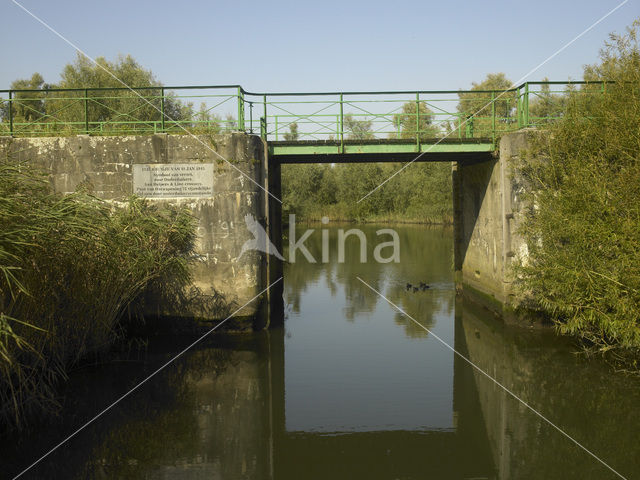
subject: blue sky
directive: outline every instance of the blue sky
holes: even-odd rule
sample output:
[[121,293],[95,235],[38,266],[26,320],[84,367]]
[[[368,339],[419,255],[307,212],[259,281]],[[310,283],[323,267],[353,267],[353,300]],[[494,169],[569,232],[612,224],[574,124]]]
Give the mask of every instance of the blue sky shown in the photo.
[[[207,84],[240,84],[250,91],[292,91],[465,89],[491,72],[504,72],[515,82],[623,0],[541,1],[534,2],[488,1],[339,1],[307,2],[303,1],[219,2],[194,1],[172,2],[111,0],[107,2],[17,0],[90,55],[113,59],[119,54],[130,54],[166,85]],[[0,0],[2,68],[0,72],[0,88],[8,88],[12,81],[40,71],[47,82],[56,82],[64,65],[75,58],[74,50],[8,0]],[[610,32],[622,32],[640,13],[640,0],[631,0],[527,79],[536,81],[546,76],[553,80],[580,79],[583,65],[597,61],[598,52]]]

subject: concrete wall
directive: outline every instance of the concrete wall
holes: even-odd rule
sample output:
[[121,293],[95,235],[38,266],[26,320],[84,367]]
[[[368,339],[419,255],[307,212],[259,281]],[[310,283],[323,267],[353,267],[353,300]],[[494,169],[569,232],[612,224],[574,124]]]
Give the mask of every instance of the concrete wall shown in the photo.
[[457,162],[453,167],[454,220],[455,236],[455,260],[457,283],[462,285],[464,291],[482,299],[488,306],[501,311],[504,305],[513,305],[515,301],[510,266],[517,255],[526,253],[526,246],[520,236],[516,233],[522,208],[520,183],[516,175],[512,175],[511,160],[526,148],[528,131],[524,130],[502,136],[499,153],[491,162]]
[[[175,198],[150,201],[188,206],[198,219],[197,260],[193,267],[195,285],[205,294],[211,294],[213,289],[223,294],[227,300],[241,306],[265,288],[269,276],[267,255],[252,251],[239,258],[243,243],[253,237],[245,225],[245,215],[252,214],[265,228],[268,222],[267,195],[259,186],[267,187],[267,162],[265,145],[259,137],[238,133],[215,136],[206,135],[196,136],[158,134],[151,136],[95,137],[82,135],[73,137],[15,138],[4,137],[0,139],[0,149],[18,160],[29,161],[50,173],[51,184],[58,193],[72,193],[81,183],[91,189],[96,196],[109,201],[124,201],[133,191],[133,164],[169,164],[174,163],[213,164],[213,196],[200,198]],[[216,313],[203,302],[191,302],[178,308],[173,305],[152,305],[148,313],[174,317],[197,317],[207,320],[215,320]],[[266,297],[249,303],[238,315],[245,317],[264,320]],[[220,156],[229,160],[232,166],[221,160]]]

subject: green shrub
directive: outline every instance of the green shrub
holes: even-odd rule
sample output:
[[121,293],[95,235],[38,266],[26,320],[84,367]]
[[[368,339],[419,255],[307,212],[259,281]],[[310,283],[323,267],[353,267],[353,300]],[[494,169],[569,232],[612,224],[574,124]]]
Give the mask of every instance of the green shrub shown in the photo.
[[548,127],[548,131],[536,137],[525,161],[516,165],[528,184],[530,210],[525,217],[522,233],[528,245],[528,258],[517,270],[522,290],[535,300],[537,306],[554,318],[561,332],[576,335],[591,349],[603,352],[611,351],[616,357],[631,361],[636,368],[640,346],[640,58],[636,36],[639,24],[637,20],[625,36],[613,36],[602,52],[600,64],[585,68],[585,79],[590,81],[611,80],[603,94],[600,85],[590,85],[569,94],[566,111],[561,121]]

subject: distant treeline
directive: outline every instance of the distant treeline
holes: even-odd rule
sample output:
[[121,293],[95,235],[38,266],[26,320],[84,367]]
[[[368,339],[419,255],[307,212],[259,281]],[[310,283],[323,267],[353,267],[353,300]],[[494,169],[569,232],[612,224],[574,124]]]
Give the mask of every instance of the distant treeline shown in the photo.
[[[283,209],[285,220],[290,213],[296,214],[297,221],[313,221],[327,215],[331,220],[387,221],[448,224],[452,222],[452,199],[451,164],[446,163],[413,163],[389,180],[404,165],[379,163],[322,165],[318,164],[300,165],[286,165],[282,167]],[[371,192],[387,180],[384,186]]]

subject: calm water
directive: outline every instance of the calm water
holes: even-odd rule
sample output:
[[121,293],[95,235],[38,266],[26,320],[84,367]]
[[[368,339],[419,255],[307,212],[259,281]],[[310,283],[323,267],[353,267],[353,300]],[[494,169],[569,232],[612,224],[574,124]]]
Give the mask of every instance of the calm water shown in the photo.
[[[300,257],[285,269],[286,328],[250,335],[222,335],[207,339],[68,442],[22,478],[105,479],[409,479],[439,478],[472,479],[599,479],[620,478],[433,337],[433,333],[491,375],[625,477],[640,477],[640,383],[635,379],[613,374],[605,365],[574,355],[571,344],[550,334],[509,327],[472,304],[456,299],[453,281],[452,232],[443,228],[399,227],[401,263],[378,264],[373,261],[373,248],[386,238],[375,237],[376,227],[366,226],[369,262],[360,263],[356,238],[349,238],[345,263],[337,263],[336,228],[330,230],[329,262],[310,264]],[[0,453],[0,477],[11,478],[193,340],[174,337],[152,341],[144,355],[116,364],[82,369],[72,375],[62,417],[21,438],[3,438]],[[420,322],[431,334],[410,321],[358,280],[359,276]],[[306,243],[318,261],[322,258],[320,233],[316,232]],[[425,291],[407,292],[404,285],[423,281],[432,287]]]

